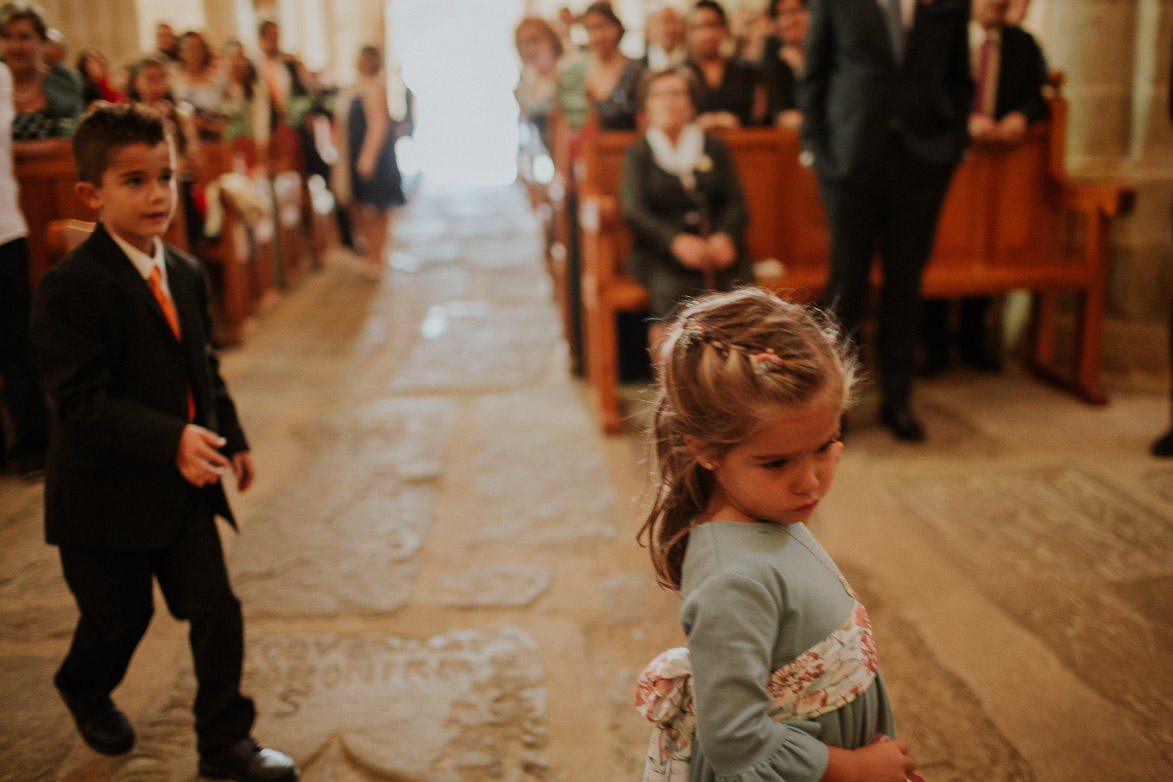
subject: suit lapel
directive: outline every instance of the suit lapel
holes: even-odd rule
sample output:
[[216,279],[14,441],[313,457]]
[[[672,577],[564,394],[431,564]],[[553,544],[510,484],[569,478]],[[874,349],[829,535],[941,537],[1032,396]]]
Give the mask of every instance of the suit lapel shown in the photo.
[[174,340],[174,336],[167,318],[147,283],[142,277],[134,265],[100,222],[87,242],[93,242],[96,257],[108,267],[119,282],[123,285],[152,312],[157,323]]

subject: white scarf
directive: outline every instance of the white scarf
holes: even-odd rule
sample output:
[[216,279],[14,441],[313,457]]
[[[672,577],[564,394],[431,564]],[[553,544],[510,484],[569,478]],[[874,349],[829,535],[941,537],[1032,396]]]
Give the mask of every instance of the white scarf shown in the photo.
[[653,155],[654,163],[665,171],[679,177],[686,191],[693,191],[696,186],[695,172],[704,151],[704,133],[697,125],[690,123],[681,130],[678,141],[675,146],[664,132],[657,128],[649,128],[645,134]]

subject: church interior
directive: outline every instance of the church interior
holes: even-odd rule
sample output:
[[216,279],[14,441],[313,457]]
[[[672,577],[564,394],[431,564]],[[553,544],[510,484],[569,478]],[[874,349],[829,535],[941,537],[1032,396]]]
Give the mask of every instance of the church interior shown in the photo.
[[[659,587],[647,552],[636,539],[655,489],[649,438],[654,390],[645,347],[617,344],[643,335],[643,305],[621,302],[623,238],[612,192],[591,190],[624,149],[584,134],[568,152],[518,121],[516,28],[523,17],[582,13],[588,3],[517,0],[43,0],[45,22],[63,35],[69,64],[90,47],[106,54],[112,76],[156,46],[158,23],[200,32],[217,52],[233,40],[257,58],[261,22],[279,24],[280,42],[324,93],[356,82],[363,45],[380,51],[404,202],[385,219],[349,220],[298,144],[316,145],[327,168],[344,157],[323,117],[286,136],[274,130],[261,166],[242,165],[238,146],[194,181],[221,223],[217,241],[190,244],[209,269],[221,367],[248,437],[258,477],[247,493],[224,481],[240,530],[219,526],[229,573],[245,617],[244,691],[257,702],[256,739],[291,756],[306,782],[609,782],[642,778],[651,724],[633,706],[637,676],[660,651],[685,645],[678,595]],[[868,607],[897,729],[928,782],[1054,782],[1173,779],[1173,465],[1149,450],[1170,425],[1169,303],[1173,300],[1173,123],[1169,106],[1173,1],[1033,0],[1019,23],[1039,41],[1050,71],[1051,117],[1015,164],[967,158],[966,193],[990,193],[980,210],[951,190],[938,247],[963,248],[925,276],[941,297],[989,293],[998,369],[957,362],[916,381],[915,405],[928,437],[902,442],[876,420],[876,373],[865,345],[863,386],[846,422],[836,483],[807,524]],[[79,617],[55,548],[44,541],[44,484],[8,464],[0,485],[0,782],[185,782],[198,778],[191,706],[196,686],[186,629],[156,590],[154,618],[113,698],[138,733],[133,751],[108,758],[85,746],[52,684]],[[826,238],[795,220],[755,217],[755,204],[812,208],[785,193],[801,177],[794,131],[767,129],[796,174],[742,173],[752,231],[778,231],[784,249],[758,254],[758,273],[788,291],[822,270]],[[41,274],[92,228],[72,196],[73,168],[16,151],[15,169],[29,231],[30,275]],[[1058,241],[1060,260],[1040,269],[1008,249],[1004,266],[978,269],[966,249],[996,219],[989,246]],[[641,57],[652,0],[613,0],[627,57]],[[750,30],[764,3],[726,1],[734,29]],[[384,242],[373,268],[354,247],[372,225]],[[814,235],[816,261],[790,237]],[[584,46],[586,32],[571,28],[566,46]]]

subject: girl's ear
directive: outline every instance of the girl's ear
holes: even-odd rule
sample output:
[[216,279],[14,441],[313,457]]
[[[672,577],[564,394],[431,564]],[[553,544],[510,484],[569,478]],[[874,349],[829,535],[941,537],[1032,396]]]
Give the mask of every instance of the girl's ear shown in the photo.
[[713,450],[707,443],[692,435],[685,435],[684,440],[685,444],[689,449],[698,463],[706,469],[714,470],[714,466],[718,461]]

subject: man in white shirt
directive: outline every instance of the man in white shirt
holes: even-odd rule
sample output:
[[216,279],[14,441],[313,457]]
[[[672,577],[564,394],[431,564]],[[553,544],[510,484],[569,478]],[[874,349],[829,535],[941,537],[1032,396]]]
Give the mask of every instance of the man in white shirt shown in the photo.
[[[13,169],[11,125],[13,120],[13,80],[8,68],[0,62],[0,375],[3,379],[5,399],[14,428],[11,446],[16,468],[23,478],[32,479],[43,473],[45,450],[48,444],[48,419],[36,371],[29,334],[30,299],[27,227],[19,205],[19,191]],[[4,431],[0,424],[0,465],[6,460],[9,451]]]

